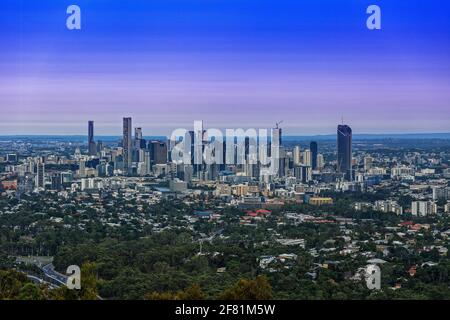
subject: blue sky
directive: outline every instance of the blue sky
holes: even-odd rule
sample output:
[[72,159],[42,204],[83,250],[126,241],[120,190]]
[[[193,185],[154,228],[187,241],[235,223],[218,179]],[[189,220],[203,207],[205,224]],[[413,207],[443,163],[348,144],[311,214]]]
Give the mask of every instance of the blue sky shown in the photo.
[[[177,127],[191,128],[194,120],[202,119],[208,127],[272,127],[275,121],[283,119],[285,132],[289,134],[311,134],[332,133],[342,116],[358,133],[413,132],[446,132],[450,126],[450,23],[448,17],[449,4],[443,1],[329,0],[148,0],[144,1],[62,0],[1,0],[0,5],[0,112],[0,134],[85,134],[87,120],[96,120],[96,134],[120,134],[121,116],[133,116],[135,126],[143,126],[145,135],[168,134]],[[366,28],[366,8],[372,3],[382,8],[382,30],[372,32]],[[66,7],[71,4],[79,4],[82,14],[82,30],[72,31],[66,29]]]

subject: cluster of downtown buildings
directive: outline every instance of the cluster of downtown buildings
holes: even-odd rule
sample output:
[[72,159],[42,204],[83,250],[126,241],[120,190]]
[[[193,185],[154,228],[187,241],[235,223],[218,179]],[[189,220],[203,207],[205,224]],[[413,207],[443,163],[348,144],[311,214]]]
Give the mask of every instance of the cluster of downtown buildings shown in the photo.
[[[0,163],[5,164],[0,183],[0,188],[4,191],[18,193],[47,191],[97,194],[120,190],[129,190],[131,186],[148,186],[149,181],[156,189],[159,197],[189,197],[203,187],[208,187],[207,195],[222,200],[225,204],[248,208],[270,208],[291,201],[316,205],[333,204],[333,198],[322,196],[323,192],[357,191],[370,192],[395,187],[408,187],[405,194],[414,198],[410,210],[413,215],[423,216],[449,210],[448,204],[439,208],[437,204],[439,200],[450,200],[450,190],[448,186],[449,168],[430,169],[440,164],[440,156],[421,155],[416,153],[403,155],[404,159],[389,158],[381,154],[377,156],[365,151],[355,154],[352,150],[352,129],[344,124],[337,126],[337,144],[326,148],[313,141],[309,142],[307,147],[283,142],[282,130],[278,125],[270,130],[270,135],[265,141],[242,130],[240,136],[230,136],[220,139],[212,135],[210,130],[204,130],[202,122],[191,131],[183,130],[167,139],[146,139],[140,127],[133,128],[131,117],[123,118],[123,135],[120,141],[95,141],[93,120],[88,122],[88,136],[87,143],[62,142],[43,152],[30,151],[33,147],[23,145],[17,150],[0,155]],[[391,197],[371,203],[358,202],[353,205],[356,210],[373,209],[379,211],[403,214],[403,208],[397,203],[398,193]],[[266,170],[276,162],[276,170]],[[258,161],[265,157],[271,161]],[[205,154],[213,155],[211,161]],[[23,155],[20,148],[24,148]]]
[[[262,144],[260,137],[250,136],[249,131],[239,130],[234,131],[232,136],[222,137],[220,142],[209,134],[209,130],[204,130],[202,121],[196,131],[190,131],[184,130],[184,136],[174,135],[169,140],[145,140],[141,126],[134,128],[134,138],[133,135],[132,118],[126,117],[123,121],[123,136],[118,148],[111,150],[111,157],[104,157],[105,150],[101,141],[95,143],[94,134],[94,121],[88,121],[88,158],[77,155],[81,163],[89,158],[112,159],[106,162],[107,167],[97,167],[97,176],[112,175],[116,174],[126,176],[143,176],[156,173],[157,175],[171,173],[171,177],[190,182],[194,179],[203,180],[217,180],[221,174],[235,173],[239,172],[255,181],[273,182],[274,179],[286,177],[291,174],[298,179],[305,183],[312,180],[312,172],[323,169],[325,164],[323,155],[318,152],[318,144],[314,140],[310,144],[310,148],[302,151],[298,145],[291,150],[287,150],[282,144],[282,129],[278,127],[271,129],[271,136]],[[353,181],[354,173],[352,169],[352,129],[346,125],[339,125],[337,132],[338,145],[337,162],[337,173],[342,181]],[[260,159],[266,156],[266,167],[276,160],[276,169],[272,172],[266,170],[269,174],[262,175],[261,169],[265,163]],[[214,156],[212,160],[207,160],[207,153]],[[80,176],[85,176],[86,172],[80,172]],[[86,168],[82,163],[79,168]],[[176,161],[174,155],[178,156]]]

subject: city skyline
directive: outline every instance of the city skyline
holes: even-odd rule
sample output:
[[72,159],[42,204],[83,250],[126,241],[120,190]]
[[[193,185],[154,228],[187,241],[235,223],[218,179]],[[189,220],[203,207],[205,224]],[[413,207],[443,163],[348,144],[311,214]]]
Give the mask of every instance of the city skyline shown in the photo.
[[450,6],[435,0],[406,2],[378,1],[383,10],[382,30],[370,31],[365,27],[367,4],[327,0],[321,2],[284,0],[275,4],[268,1],[216,1],[209,3],[200,0],[178,1],[132,1],[124,7],[118,0],[109,1],[106,9],[102,4],[79,0],[83,21],[81,30],[71,31],[65,27],[66,8],[48,0],[22,6],[15,2],[0,3],[0,10],[6,14],[0,23],[0,38],[3,44],[0,56],[0,108],[11,112],[3,112],[0,121],[0,134],[78,134],[84,131],[86,117],[98,121],[97,134],[104,135],[120,132],[118,121],[125,111],[142,127],[152,128],[153,134],[169,134],[172,128],[187,127],[196,119],[202,119],[212,127],[244,127],[250,123],[263,127],[272,127],[275,121],[286,120],[283,127],[285,135],[333,133],[336,120],[343,116],[356,132],[373,133],[424,133],[449,131],[450,121],[449,59],[450,45],[447,35],[450,25],[445,13]]
[[[209,318],[264,317],[286,319],[308,301],[413,301],[450,300],[450,3],[439,0],[359,0],[109,0],[101,1],[7,0],[0,3],[0,301],[66,301],[107,304],[137,300],[149,306],[152,318]],[[316,315],[340,306],[324,308],[312,303]],[[346,302],[343,314],[354,314]],[[12,315],[23,309],[14,302]],[[126,314],[132,309],[118,306]],[[408,316],[400,306],[397,313]]]

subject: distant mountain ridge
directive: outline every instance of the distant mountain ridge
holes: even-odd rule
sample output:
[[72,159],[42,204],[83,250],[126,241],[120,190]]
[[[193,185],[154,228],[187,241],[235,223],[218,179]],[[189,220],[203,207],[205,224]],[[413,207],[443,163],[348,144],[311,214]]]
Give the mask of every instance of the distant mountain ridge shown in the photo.
[[[410,134],[353,134],[353,140],[375,140],[398,139],[437,139],[450,140],[450,133],[412,133]],[[291,141],[296,140],[296,141],[303,140],[336,140],[336,135],[330,134],[328,135],[298,136],[290,135],[292,136],[283,136],[283,140],[287,141]]]
[[[396,140],[429,139],[450,140],[450,133],[413,133],[409,134],[353,134],[353,140],[383,140],[392,139]],[[0,135],[0,140],[18,140],[22,139],[31,140],[45,140],[83,142],[87,140],[87,136],[83,135]],[[331,140],[335,140],[337,135],[331,134],[327,134],[325,135],[283,135],[283,141],[291,141],[314,140],[320,141]],[[122,136],[95,136],[95,140],[98,141],[111,142],[120,140]],[[168,139],[164,136],[145,136],[144,138],[148,140],[155,140]]]

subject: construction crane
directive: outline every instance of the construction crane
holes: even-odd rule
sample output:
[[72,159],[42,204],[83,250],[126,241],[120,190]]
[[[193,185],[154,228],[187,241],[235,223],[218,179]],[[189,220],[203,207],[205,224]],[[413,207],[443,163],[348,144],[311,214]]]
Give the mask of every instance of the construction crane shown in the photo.
[[283,120],[282,120],[278,122],[276,122],[276,129],[278,129],[280,124],[283,123]]

